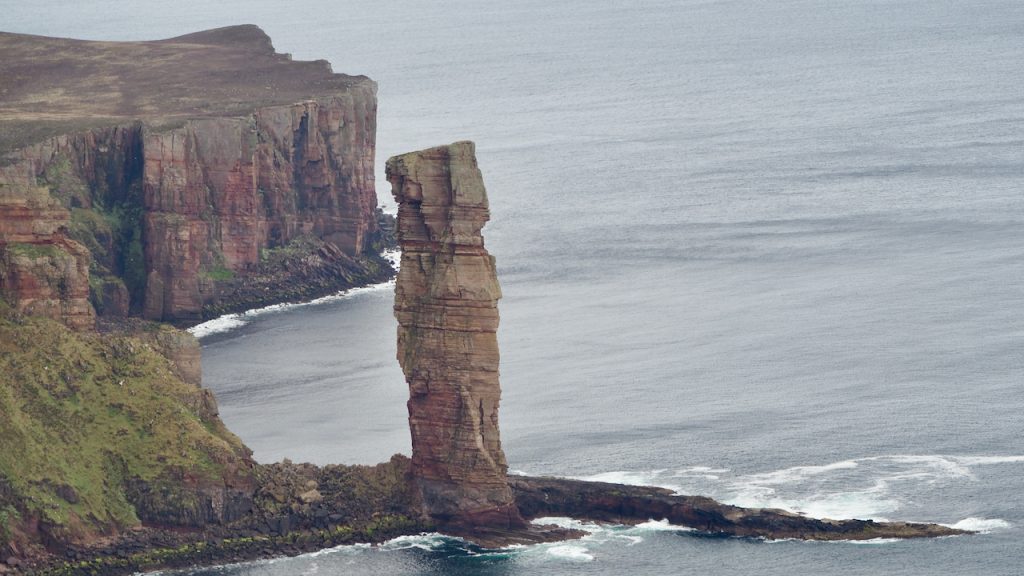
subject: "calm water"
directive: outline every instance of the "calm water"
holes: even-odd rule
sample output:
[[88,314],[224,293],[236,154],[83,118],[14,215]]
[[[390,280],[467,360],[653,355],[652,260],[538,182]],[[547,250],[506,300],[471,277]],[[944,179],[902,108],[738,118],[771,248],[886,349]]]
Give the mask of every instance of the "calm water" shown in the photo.
[[[495,218],[484,231],[502,280],[502,437],[513,470],[659,484],[740,504],[782,506],[811,514],[933,521],[985,529],[983,535],[929,541],[831,544],[709,539],[653,523],[637,529],[601,528],[585,540],[491,554],[436,536],[401,539],[379,548],[349,547],[294,559],[191,572],[196,575],[387,574],[1020,574],[1024,561],[1024,104],[1024,3],[1017,1],[869,0],[501,2],[219,2],[0,2],[0,29],[101,39],[148,39],[241,22],[261,24],[280,49],[303,59],[328,58],[338,71],[367,74],[380,83],[378,164],[392,154],[465,138],[475,139]],[[382,288],[323,303],[243,318],[238,328],[204,338],[205,383],[218,392],[224,419],[264,459],[375,463],[409,447],[389,290]],[[393,206],[380,168],[379,195]]]

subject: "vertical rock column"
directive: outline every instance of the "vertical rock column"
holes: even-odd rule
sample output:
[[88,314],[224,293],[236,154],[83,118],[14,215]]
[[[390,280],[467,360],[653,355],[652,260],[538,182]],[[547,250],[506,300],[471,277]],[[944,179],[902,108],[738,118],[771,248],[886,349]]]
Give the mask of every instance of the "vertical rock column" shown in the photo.
[[398,358],[410,388],[409,413],[413,452],[413,473],[422,495],[425,512],[441,525],[450,528],[518,528],[524,526],[506,479],[507,464],[500,445],[498,415],[500,392],[498,367],[499,357],[496,334],[499,319],[496,301],[501,297],[493,257],[485,250],[481,229],[489,218],[488,202],[472,141],[458,143],[393,157],[387,162],[387,176],[399,206],[397,235],[403,253],[396,287],[395,314],[398,321]]

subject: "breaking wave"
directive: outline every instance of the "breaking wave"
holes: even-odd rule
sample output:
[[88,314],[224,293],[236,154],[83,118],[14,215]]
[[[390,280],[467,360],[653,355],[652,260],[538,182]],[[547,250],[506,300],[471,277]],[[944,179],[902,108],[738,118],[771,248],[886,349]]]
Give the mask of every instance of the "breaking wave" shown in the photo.
[[998,530],[1008,529],[1012,527],[1010,522],[1000,519],[990,519],[970,517],[953,524],[947,525],[953,528],[964,530],[972,531],[985,534]]
[[[664,487],[680,494],[705,494],[732,505],[760,508],[780,508],[819,518],[857,518],[883,521],[905,505],[903,498],[924,486],[960,481],[975,481],[977,467],[1024,463],[1023,456],[883,455],[846,460],[820,465],[804,465],[771,471],[746,474],[733,474],[726,468],[694,467],[674,470],[664,469],[645,471],[613,471],[580,478],[584,480]],[[963,529],[982,532],[1009,527],[1009,523],[999,519],[968,518],[950,526]]]

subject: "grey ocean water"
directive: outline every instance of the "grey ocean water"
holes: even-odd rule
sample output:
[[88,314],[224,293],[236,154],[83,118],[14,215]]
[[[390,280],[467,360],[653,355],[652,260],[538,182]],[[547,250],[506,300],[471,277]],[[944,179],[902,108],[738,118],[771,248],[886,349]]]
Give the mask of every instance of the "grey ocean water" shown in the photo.
[[[488,555],[434,535],[400,540],[378,548],[350,547],[299,558],[191,572],[198,575],[383,574],[1021,574],[1024,570],[1024,31],[1024,2],[951,0],[603,1],[295,2],[0,2],[0,30],[101,39],[152,39],[245,21],[258,24],[298,59],[328,58],[337,71],[366,74],[380,83],[378,158],[459,139],[474,139],[491,199],[493,220],[484,231],[502,280],[502,434],[511,467],[523,472],[660,484],[745,505],[781,506],[815,515],[933,521],[983,529],[982,535],[928,541],[827,544],[704,538],[655,523],[633,529],[603,528],[581,541]],[[225,421],[264,459],[373,463],[410,447],[387,287],[328,302],[243,318],[235,329],[204,338],[204,382],[218,393]],[[379,195],[392,207],[381,167]]]

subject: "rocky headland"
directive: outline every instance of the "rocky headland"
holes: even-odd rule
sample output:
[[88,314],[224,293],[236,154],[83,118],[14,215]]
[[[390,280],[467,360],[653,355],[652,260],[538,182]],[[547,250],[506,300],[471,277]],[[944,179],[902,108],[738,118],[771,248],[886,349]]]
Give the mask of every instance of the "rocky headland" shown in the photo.
[[0,288],[14,308],[48,316],[80,328],[91,327],[93,311],[108,317],[140,316],[152,320],[186,324],[275,301],[320,296],[346,287],[384,280],[394,272],[378,255],[383,243],[374,187],[376,84],[368,78],[333,73],[327,61],[299,62],[275,52],[268,36],[255,26],[236,26],[152,42],[94,42],[0,33],[0,262]]
[[219,563],[306,552],[340,544],[381,540],[436,529],[490,546],[576,537],[579,532],[534,526],[530,521],[543,516],[567,516],[603,522],[635,523],[662,518],[707,534],[759,538],[850,539],[933,537],[965,533],[939,525],[815,519],[779,510],[744,509],[656,488],[508,475],[498,427],[498,286],[493,257],[485,249],[481,230],[489,217],[487,195],[470,141],[397,156],[388,162],[388,177],[400,206],[396,232],[404,254],[395,299],[400,363],[408,383],[412,458],[398,455],[377,466],[259,464],[219,419],[215,398],[201,386],[200,350],[196,339],[164,322],[189,323],[232,309],[315,295],[388,276],[390,268],[375,255],[392,223],[380,219],[373,193],[375,86],[370,79],[333,74],[326,62],[295,62],[276,52],[260,29],[244,25],[155,42],[109,43],[0,34],[0,264],[0,574],[127,574],[161,567]]

